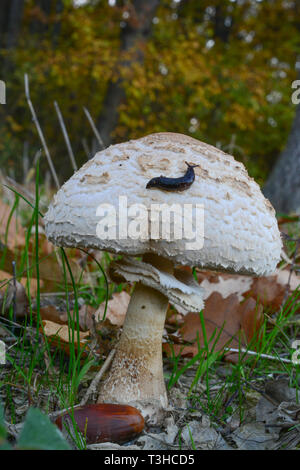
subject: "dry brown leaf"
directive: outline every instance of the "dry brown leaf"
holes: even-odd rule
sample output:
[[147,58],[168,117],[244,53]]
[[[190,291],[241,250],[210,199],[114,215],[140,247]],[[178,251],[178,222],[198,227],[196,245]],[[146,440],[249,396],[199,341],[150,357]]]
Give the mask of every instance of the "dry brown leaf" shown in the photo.
[[183,324],[184,320],[184,315],[179,313],[178,313],[169,307],[166,318],[166,323],[169,325],[181,326]]
[[[241,345],[246,347],[253,341],[254,345],[250,348],[255,350],[259,342],[259,337],[262,325],[264,320],[263,311],[263,307],[261,304],[257,304],[256,300],[252,298],[248,298],[245,302],[241,303],[239,307],[240,319],[240,331],[242,332],[241,339]],[[235,363],[238,362],[239,357],[239,353],[227,353],[225,357],[226,361]],[[230,343],[230,347],[233,347]],[[245,357],[248,357],[246,353]]]
[[277,282],[277,277],[275,274],[274,276],[255,278],[254,279],[250,289],[244,293],[244,297],[250,296],[254,298],[265,306],[270,308],[273,310],[278,310],[281,306],[283,301],[286,290],[286,286]]
[[300,283],[300,278],[294,271],[290,276],[290,269],[282,269],[276,271],[277,281],[277,282],[285,287],[285,288],[289,285],[290,292],[294,291],[295,290],[299,287]]
[[[79,310],[79,326],[82,331],[86,331],[92,329],[93,322],[97,320],[93,320],[93,316],[94,316],[96,312],[95,308],[89,305],[84,304]],[[76,324],[76,315],[74,319],[74,320]]]
[[173,353],[176,357],[180,355],[180,356],[186,358],[191,358],[195,356],[198,352],[198,348],[197,344],[192,345],[172,344],[172,345],[168,343],[163,343],[162,348],[168,357],[173,357]]
[[217,292],[221,294],[223,298],[226,298],[232,294],[237,294],[239,301],[243,301],[243,294],[250,288],[253,281],[252,277],[240,275],[234,275],[222,273],[208,273],[198,273],[197,276],[201,286],[204,288],[205,295],[204,296],[204,300],[208,298],[212,293]]
[[[224,323],[224,327],[218,342],[218,349],[221,349],[228,341],[234,337],[240,326],[239,302],[237,297],[234,293],[225,299],[219,293],[215,292],[207,299],[203,314],[206,330],[206,334],[208,342],[217,328],[217,334]],[[200,344],[204,344],[203,334],[199,313],[189,313],[185,318],[184,324],[180,331],[183,341],[190,342],[194,342],[199,336]]]
[[292,216],[285,216],[279,217],[277,221],[279,226],[280,225],[287,224],[297,222],[300,220],[300,216],[296,215]]
[[97,327],[96,334],[97,334],[96,338],[98,347],[102,354],[107,355],[115,346],[119,338],[120,334],[120,328],[116,325],[112,325],[110,321],[106,319],[106,320],[102,321],[96,325]]
[[291,277],[288,269],[276,270],[273,276],[255,278],[248,276],[236,275],[224,273],[218,273],[207,271],[196,272],[200,284],[204,289],[205,292],[204,299],[206,299],[214,292],[218,292],[225,298],[232,294],[236,294],[240,301],[249,296],[254,297],[257,301],[262,303],[266,307],[276,310],[280,308],[286,292],[288,283],[290,280],[289,293],[297,289],[300,283],[300,279],[293,273]]
[[[81,331],[85,331],[92,330],[94,325],[97,330],[102,330],[112,325],[118,327],[118,328],[123,325],[130,299],[130,295],[123,291],[120,293],[114,293],[111,300],[108,301],[105,322],[102,322],[105,308],[105,301],[100,305],[97,310],[93,307],[89,305],[83,305],[79,310],[79,327]],[[63,325],[68,324],[68,316],[67,312],[61,312],[56,307],[49,305],[40,309],[41,316],[43,320],[48,320]],[[76,325],[76,315],[74,315],[74,310],[71,313],[73,319]]]
[[[111,300],[109,300],[107,304],[106,319],[109,320],[112,325],[121,326],[123,325],[130,300],[130,296],[127,292],[123,291],[119,293],[114,293]],[[105,309],[105,301],[99,307],[95,313],[95,318],[96,322],[101,321],[103,317]]]
[[[64,285],[65,281],[64,277],[63,270],[58,261],[56,254],[54,252],[50,255],[41,257],[39,264],[39,275],[41,282],[42,290],[50,291],[59,284]],[[5,249],[5,258],[2,267],[3,271],[10,273],[12,269],[12,262],[17,260],[17,265],[22,254],[21,250],[14,252],[9,249]],[[73,259],[69,257],[68,259],[75,282],[82,276],[82,270],[77,262]],[[32,266],[31,273],[31,278],[36,279],[35,259],[35,255],[29,252],[29,266]],[[0,257],[4,254],[4,249],[0,242]],[[71,278],[67,270],[67,281],[71,286]]]
[[53,322],[57,324],[64,325],[66,324],[68,320],[66,312],[59,311],[56,307],[52,305],[47,305],[49,306],[41,307],[40,310],[40,315],[42,319],[42,320],[49,321]]
[[[29,281],[29,287],[30,295],[31,297],[35,297],[37,292],[37,280],[34,278],[30,278]],[[0,285],[4,284],[6,281],[10,281],[13,277],[12,273],[0,270]],[[27,278],[23,276],[20,280],[20,282],[25,288],[27,293]],[[40,288],[43,288],[43,284],[44,284],[42,280],[40,280]]]
[[257,303],[255,299],[251,297],[246,300],[245,302],[241,303],[239,308],[241,319],[241,330],[245,333],[246,337],[246,343],[249,344],[253,338],[254,339],[256,335],[263,323],[263,306]]
[[[219,338],[214,347],[214,351],[220,351],[226,346],[234,348],[238,348],[240,344],[244,346],[250,342],[258,331],[262,324],[263,318],[261,305],[257,307],[254,299],[250,298],[241,304],[238,299],[237,295],[232,294],[225,299],[216,291],[207,300],[203,313],[206,335],[210,349],[211,349],[217,337]],[[196,340],[198,336],[200,347],[203,347],[205,343],[199,314],[195,313],[189,313],[184,318],[184,324],[179,331],[183,342],[195,343],[184,347],[181,343],[174,345],[174,351],[179,353],[183,356],[190,357],[198,353],[198,345]],[[170,346],[164,345],[164,349],[167,353],[171,351]],[[230,354],[229,360],[236,361],[236,355]]]
[[[13,249],[17,246],[21,245],[25,245],[25,235],[23,227],[22,227],[19,219],[13,214],[11,218],[7,236],[7,241],[6,245],[11,249]],[[5,241],[5,237],[7,225],[10,214],[12,207],[0,200],[0,239],[4,245]]]
[[[68,313],[65,311],[59,311],[56,307],[52,305],[45,306],[40,309],[41,318],[44,320],[48,320],[63,325],[68,325]],[[79,329],[82,331],[87,331],[91,329],[93,320],[92,318],[96,310],[96,309],[89,305],[83,305],[79,310],[78,314],[79,320]],[[75,326],[77,323],[77,317],[73,310],[69,313],[71,317],[75,323]]]
[[[70,335],[71,333],[67,325],[61,325],[54,322],[47,320],[43,320],[43,328],[40,328],[49,339],[52,345],[55,345],[63,349],[68,353],[69,351]],[[80,347],[82,348],[86,347],[87,343],[87,339],[89,336],[89,332],[79,332],[80,342]],[[76,348],[78,344],[77,337],[77,330],[74,333],[74,344]]]
[[20,282],[16,281],[16,288],[12,280],[7,285],[0,290],[0,316],[2,313],[7,314],[10,308],[13,304],[14,298],[14,294],[16,293],[15,297],[16,297],[16,318],[24,317],[27,313],[27,309],[29,304],[25,289],[23,285]]
[[245,297],[252,296],[262,303],[267,307],[274,309],[278,309],[281,305],[289,281],[290,293],[299,287],[300,280],[294,272],[290,278],[290,269],[285,269],[281,270],[277,269],[273,276],[255,278],[248,276],[237,275],[224,273],[219,273],[207,271],[197,271],[197,275],[200,285],[204,288],[205,292],[204,299],[208,298],[211,293],[218,292],[225,298],[234,293],[238,295],[240,302]]

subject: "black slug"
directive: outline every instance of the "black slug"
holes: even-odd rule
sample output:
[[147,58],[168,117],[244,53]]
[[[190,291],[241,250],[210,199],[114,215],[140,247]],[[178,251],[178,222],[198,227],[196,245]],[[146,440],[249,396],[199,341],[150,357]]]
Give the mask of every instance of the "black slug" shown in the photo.
[[200,165],[191,165],[185,161],[188,167],[186,173],[181,177],[175,178],[171,178],[162,176],[153,178],[147,183],[146,188],[157,188],[162,189],[168,191],[183,191],[191,186],[195,179],[195,175],[194,168]]

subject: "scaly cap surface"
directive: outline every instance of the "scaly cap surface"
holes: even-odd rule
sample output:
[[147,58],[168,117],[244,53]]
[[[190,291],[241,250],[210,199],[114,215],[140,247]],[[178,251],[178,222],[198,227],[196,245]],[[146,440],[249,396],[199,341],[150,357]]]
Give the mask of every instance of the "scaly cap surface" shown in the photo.
[[[175,263],[209,269],[257,275],[267,275],[274,271],[279,260],[282,246],[274,210],[269,201],[265,198],[256,182],[249,177],[244,165],[229,155],[214,147],[187,136],[173,133],[160,133],[112,146],[98,153],[68,180],[57,193],[45,217],[47,237],[56,245],[73,247],[96,248],[106,251],[131,255],[140,255],[146,253],[154,253],[171,260]],[[97,206],[106,203],[119,207],[119,196],[127,196],[128,206],[135,204],[143,204],[150,210],[151,204],[193,204],[204,204],[204,247],[198,250],[186,250],[186,243],[191,240],[181,239],[158,239],[134,240],[130,238],[109,240],[97,238],[96,227],[100,217],[96,217]],[[185,161],[198,166],[195,170],[195,182],[184,192],[169,192],[157,189],[146,189],[146,184],[151,178],[161,175],[172,177],[181,177],[187,169]],[[169,228],[172,235],[174,227],[174,220]],[[193,230],[197,229],[193,220]]]

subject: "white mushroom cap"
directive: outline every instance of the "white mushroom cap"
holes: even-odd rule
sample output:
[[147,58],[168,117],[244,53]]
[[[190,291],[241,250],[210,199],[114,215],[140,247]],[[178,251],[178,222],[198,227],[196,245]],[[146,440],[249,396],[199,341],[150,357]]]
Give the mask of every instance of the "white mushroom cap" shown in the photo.
[[[244,165],[220,150],[190,137],[173,133],[158,133],[124,143],[111,146],[98,153],[68,180],[58,192],[46,215],[46,234],[53,243],[62,246],[93,248],[131,255],[153,253],[169,259],[178,264],[202,267],[208,269],[259,275],[265,275],[274,271],[279,260],[282,245],[273,207],[261,192],[259,186],[248,175]],[[100,239],[95,232],[99,219],[96,215],[97,207],[102,204],[112,204],[117,210],[119,206],[119,196],[126,196],[128,207],[134,204],[144,204],[149,212],[152,204],[192,204],[194,208],[198,204],[204,204],[204,244],[202,249],[186,249],[188,239],[173,239],[174,222],[170,227],[170,241],[162,238],[151,240],[150,225],[146,239]],[[169,177],[179,177],[185,174],[187,167],[185,162],[200,166],[194,169],[196,177],[192,185],[183,192],[169,192],[157,189],[146,189],[146,185],[149,180],[162,174]],[[194,232],[196,228],[194,217],[192,221]],[[119,222],[117,217],[116,228],[118,234]]]

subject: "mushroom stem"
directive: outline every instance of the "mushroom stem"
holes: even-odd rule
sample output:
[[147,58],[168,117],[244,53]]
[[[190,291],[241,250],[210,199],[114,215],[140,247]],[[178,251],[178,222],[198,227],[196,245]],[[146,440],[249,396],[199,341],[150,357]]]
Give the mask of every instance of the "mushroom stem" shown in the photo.
[[[159,406],[166,407],[168,402],[163,374],[162,351],[162,338],[168,302],[168,298],[153,288],[137,283],[131,298],[128,308],[121,336],[109,374],[105,381],[101,384],[98,402],[113,402],[124,403],[157,401]],[[171,264],[167,263],[167,268],[165,264],[163,269],[173,270]],[[157,259],[153,261],[158,265]]]

